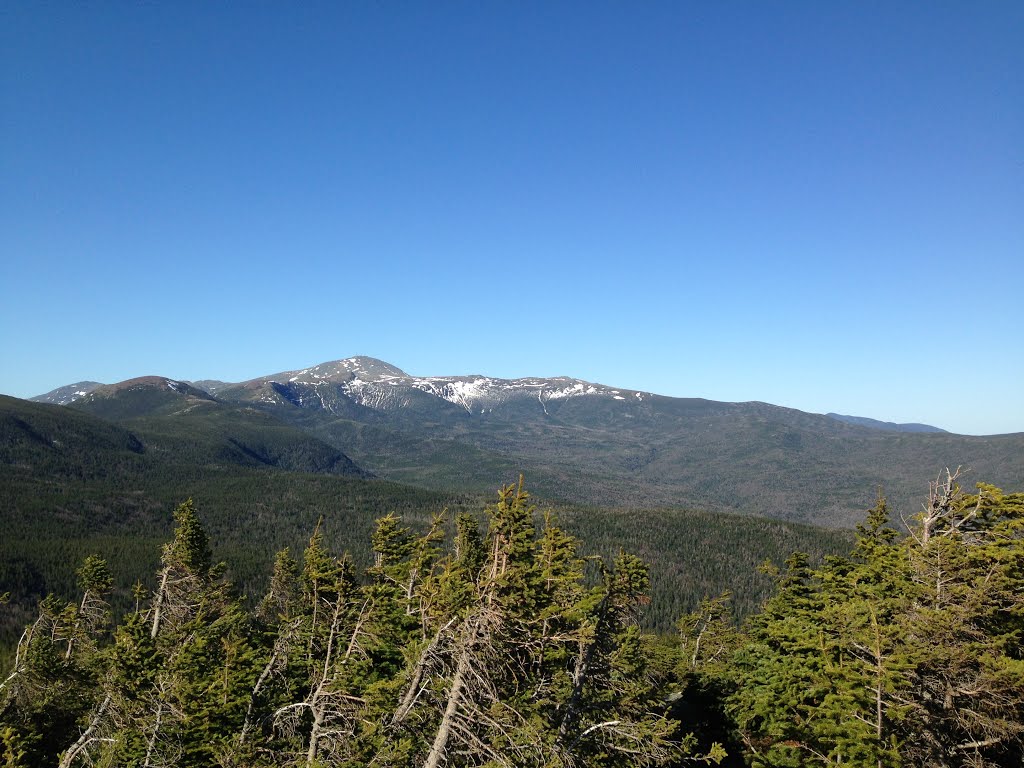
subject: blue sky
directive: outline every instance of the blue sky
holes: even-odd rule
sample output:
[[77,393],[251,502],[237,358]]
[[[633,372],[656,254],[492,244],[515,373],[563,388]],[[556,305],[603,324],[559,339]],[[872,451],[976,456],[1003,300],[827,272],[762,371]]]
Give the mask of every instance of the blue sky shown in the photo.
[[26,397],[84,378],[110,382],[145,374],[238,380],[358,354],[380,357],[414,374],[565,375],[669,395],[765,401],[813,412],[835,411],[895,421],[919,421],[974,435],[1024,430],[1024,83],[1024,3],[793,2],[661,3],[4,3],[0,20],[0,392]]

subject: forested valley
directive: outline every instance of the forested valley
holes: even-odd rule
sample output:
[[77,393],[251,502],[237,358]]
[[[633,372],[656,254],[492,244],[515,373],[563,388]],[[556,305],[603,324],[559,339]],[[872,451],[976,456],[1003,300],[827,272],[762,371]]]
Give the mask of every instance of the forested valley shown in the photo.
[[303,551],[279,551],[260,599],[245,601],[216,557],[201,505],[181,503],[149,586],[136,582],[127,611],[112,611],[113,565],[93,554],[80,563],[76,599],[46,598],[22,634],[0,685],[0,749],[7,766],[473,766],[677,766],[710,763],[734,766],[1018,766],[1024,761],[1024,496],[980,483],[969,493],[949,471],[931,485],[921,513],[911,520],[892,520],[884,498],[867,513],[848,552],[816,561],[797,551],[780,567],[765,566],[773,590],[760,609],[739,622],[729,594],[709,595],[667,631],[642,630],[654,571],[630,552],[591,557],[550,511],[538,512],[521,483],[503,487],[482,518],[460,508],[411,523],[392,513],[378,517],[363,562],[335,548],[323,522],[313,524]]

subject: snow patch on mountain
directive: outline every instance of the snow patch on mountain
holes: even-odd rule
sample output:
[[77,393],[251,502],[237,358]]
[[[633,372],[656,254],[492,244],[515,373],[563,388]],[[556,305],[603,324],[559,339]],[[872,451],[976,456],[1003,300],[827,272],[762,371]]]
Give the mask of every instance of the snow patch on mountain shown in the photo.
[[101,383],[92,381],[82,381],[55,389],[45,394],[31,398],[31,401],[49,403],[60,405],[67,405],[85,396],[98,387],[103,386]]
[[[448,377],[413,377],[394,367],[371,358],[352,358],[296,372],[289,381],[314,386],[326,379],[333,381],[344,394],[358,404],[378,410],[389,410],[407,405],[407,397],[402,395],[402,391],[416,390],[456,405],[470,414],[486,413],[501,405],[526,398],[535,399],[546,414],[548,402],[582,396],[605,396],[616,401],[626,401],[620,390],[580,380],[562,377],[550,379],[532,377],[512,380],[493,378],[479,375]],[[640,393],[636,393],[639,400],[644,400]]]
[[412,376],[394,366],[375,358],[352,357],[252,380],[242,385],[253,391],[253,400],[269,404],[287,402],[303,407],[321,408],[339,414],[348,406],[345,401],[375,410],[390,411],[410,406],[424,394],[452,404],[472,415],[488,413],[506,404],[521,401],[534,402],[550,416],[548,404],[581,396],[604,397],[613,402],[631,402],[634,394],[641,403],[644,395],[566,377],[503,379],[479,375],[457,376]]

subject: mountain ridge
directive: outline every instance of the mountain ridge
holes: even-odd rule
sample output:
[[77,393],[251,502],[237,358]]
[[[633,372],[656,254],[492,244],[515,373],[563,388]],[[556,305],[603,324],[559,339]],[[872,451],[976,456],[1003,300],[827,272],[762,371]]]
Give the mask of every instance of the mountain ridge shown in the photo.
[[[503,379],[479,375],[418,377],[375,358],[357,356],[234,383],[214,382],[215,395],[183,382],[160,378],[133,380],[86,394],[68,406],[132,425],[171,432],[187,450],[187,425],[211,444],[238,436],[245,445],[259,445],[257,413],[271,419],[280,436],[285,425],[331,447],[361,470],[379,478],[440,491],[484,492],[524,472],[535,492],[554,501],[642,509],[669,507],[752,514],[837,527],[853,526],[881,488],[901,515],[914,515],[923,477],[933,477],[946,466],[972,467],[977,478],[1010,488],[1024,484],[1024,434],[976,437],[940,432],[893,431],[761,402],[732,403],[695,398],[675,398],[564,377]],[[288,445],[301,443],[295,432],[286,432]]]
[[923,432],[936,433],[948,433],[948,431],[931,425],[919,423],[899,423],[876,420],[872,418],[846,415],[829,412],[825,416],[844,422],[887,431],[919,433]]
[[[326,385],[340,385],[353,402],[376,409],[397,408],[407,404],[390,390],[397,386],[405,385],[463,408],[469,414],[482,413],[515,399],[526,400],[535,394],[538,405],[546,414],[548,402],[584,395],[600,395],[622,402],[654,397],[721,405],[760,405],[783,408],[763,401],[730,402],[698,398],[682,398],[596,383],[568,376],[504,378],[475,374],[439,376],[413,376],[387,362],[368,356],[355,356],[326,362],[304,368],[270,374],[239,382],[228,382],[212,379],[188,381],[157,377],[139,377],[109,385],[87,381],[65,386],[28,399],[38,402],[54,402],[65,405],[99,390],[102,394],[110,387],[129,387],[151,378],[161,379],[233,401],[254,401],[279,404],[285,401],[300,404],[307,399],[318,399],[324,408],[331,410],[331,406],[323,399],[321,389]],[[860,416],[848,416],[830,412],[823,415],[838,421],[863,427],[900,432],[948,432],[940,428],[923,424],[898,424]]]
[[[65,406],[6,398],[1,404],[0,415],[12,423],[6,439],[12,446],[25,445],[25,436],[31,436],[32,429],[13,429],[27,420],[17,412],[17,402],[38,408],[61,408],[72,414],[91,417],[101,423],[124,430],[154,462],[178,466],[247,466],[361,477],[370,476],[343,452],[312,434],[284,422],[267,412],[224,402],[185,382],[157,376],[143,376],[112,385],[99,386]],[[47,423],[54,423],[43,411],[26,410]],[[77,453],[88,453],[81,444]]]

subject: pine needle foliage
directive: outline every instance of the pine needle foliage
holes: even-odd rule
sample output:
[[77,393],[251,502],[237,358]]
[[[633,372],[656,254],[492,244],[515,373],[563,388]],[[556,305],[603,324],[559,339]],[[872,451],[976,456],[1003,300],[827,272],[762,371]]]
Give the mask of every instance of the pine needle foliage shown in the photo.
[[648,564],[626,551],[607,558],[589,557],[550,511],[539,514],[522,482],[503,486],[480,518],[459,509],[409,523],[393,512],[378,516],[362,566],[335,545],[326,519],[313,526],[301,558],[279,551],[261,600],[243,601],[212,554],[211,540],[191,499],[173,510],[174,533],[162,548],[151,591],[137,584],[134,606],[115,627],[108,600],[116,581],[106,560],[90,554],[77,571],[79,595],[73,602],[46,597],[22,635],[0,687],[0,754],[10,767],[139,766],[462,768],[624,768],[715,763],[783,768],[919,766],[995,768],[1024,763],[1024,495],[981,484],[968,494],[951,471],[933,483],[922,512],[899,529],[883,497],[867,514],[848,553],[814,564],[806,554],[793,553],[782,568],[767,567],[775,589],[759,611],[739,625],[730,594],[710,595],[677,620],[675,635],[654,636],[641,630],[652,578]]

